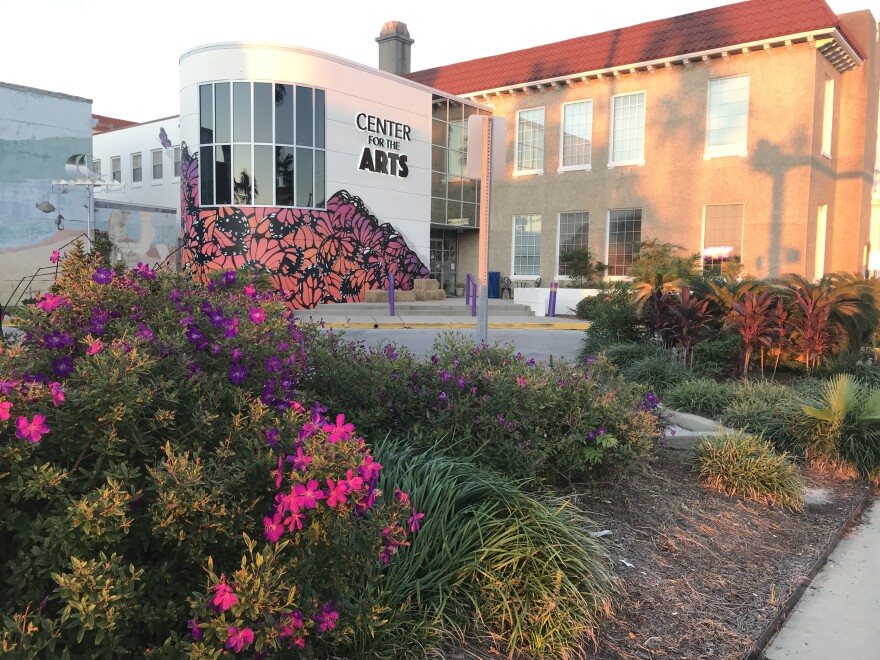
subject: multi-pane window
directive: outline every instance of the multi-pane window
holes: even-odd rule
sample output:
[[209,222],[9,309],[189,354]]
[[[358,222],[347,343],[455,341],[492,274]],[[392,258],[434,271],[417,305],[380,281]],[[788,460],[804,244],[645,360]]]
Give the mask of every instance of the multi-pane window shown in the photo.
[[724,204],[722,205],[706,205],[704,212],[704,228],[703,249],[702,253],[704,270],[711,272],[720,272],[722,264],[729,262],[740,262],[742,257],[742,247],[744,204]]
[[122,182],[121,165],[121,157],[111,157],[111,164],[112,180],[116,182]]
[[749,75],[709,80],[709,88],[706,156],[711,157],[716,156],[745,155],[747,151],[747,139],[749,92]]
[[822,136],[821,153],[830,158],[831,154],[831,150],[833,119],[834,87],[834,80],[826,77],[824,91],[823,115]]
[[524,173],[537,173],[543,171],[544,141],[544,108],[535,108],[517,112],[517,132],[516,171]]
[[537,277],[540,273],[541,240],[541,215],[537,214],[515,215],[513,221],[513,276],[533,276]]
[[99,159],[93,159],[92,164],[92,171],[99,176],[101,175],[101,160]]
[[559,214],[559,222],[558,271],[559,275],[569,275],[568,269],[562,262],[561,258],[564,254],[577,250],[588,249],[589,212],[564,212]]
[[611,159],[611,164],[642,164],[644,160],[645,102],[645,91],[614,96],[612,104]]
[[181,174],[181,147],[176,145],[173,149],[173,175],[175,178],[179,178]]
[[572,102],[562,105],[562,123],[561,168],[585,168],[591,166],[592,100]]
[[431,194],[431,223],[467,227],[477,227],[479,223],[479,181],[467,177],[467,124],[471,115],[481,114],[478,108],[440,95],[434,95],[432,101]]
[[133,153],[131,156],[131,174],[132,182],[135,183],[141,182],[143,177],[142,158],[142,153]]
[[609,211],[607,274],[611,276],[628,276],[641,241],[641,235],[642,213],[641,209],[624,209]]
[[163,177],[163,165],[162,158],[163,150],[160,149],[151,151],[152,175],[152,180],[161,180]]
[[[201,203],[206,206],[230,204],[323,208],[326,202],[325,149],[325,91],[299,85],[262,82],[220,82],[200,86],[200,153]],[[179,176],[179,161],[175,150],[175,174]]]

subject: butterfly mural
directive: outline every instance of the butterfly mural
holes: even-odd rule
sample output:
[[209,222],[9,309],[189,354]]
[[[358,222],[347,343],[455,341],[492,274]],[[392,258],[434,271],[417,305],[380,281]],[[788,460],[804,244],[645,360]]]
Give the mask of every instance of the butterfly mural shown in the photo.
[[160,127],[159,136],[159,140],[163,147],[167,149],[172,148],[172,143],[168,136],[166,131],[165,131],[164,127]]
[[395,288],[406,290],[413,289],[413,280],[428,277],[429,271],[401,235],[389,223],[381,223],[368,210],[362,199],[343,190],[328,198],[326,209],[276,208],[239,206],[199,207],[199,179],[197,155],[191,155],[184,143],[182,147],[181,207],[183,219],[184,265],[202,279],[211,271],[252,267],[268,273],[279,291],[295,309],[310,309],[321,303],[360,302],[366,290],[386,287],[389,275],[394,277]]

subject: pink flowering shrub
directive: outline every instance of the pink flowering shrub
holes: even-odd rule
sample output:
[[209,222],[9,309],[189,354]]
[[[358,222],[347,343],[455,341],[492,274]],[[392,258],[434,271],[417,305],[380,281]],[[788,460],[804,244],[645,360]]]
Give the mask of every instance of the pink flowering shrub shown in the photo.
[[0,555],[0,656],[113,658],[124,654],[215,655],[290,648],[307,655],[342,655],[353,630],[367,630],[371,603],[360,595],[410,537],[409,519],[419,514],[391,493],[383,497],[375,485],[380,464],[339,408],[331,416],[321,407],[302,409],[300,381],[308,370],[302,330],[260,277],[244,272],[220,273],[205,286],[142,264],[131,270],[114,267],[78,246],[60,262],[62,274],[51,291],[16,317],[23,336],[16,343],[0,346]]

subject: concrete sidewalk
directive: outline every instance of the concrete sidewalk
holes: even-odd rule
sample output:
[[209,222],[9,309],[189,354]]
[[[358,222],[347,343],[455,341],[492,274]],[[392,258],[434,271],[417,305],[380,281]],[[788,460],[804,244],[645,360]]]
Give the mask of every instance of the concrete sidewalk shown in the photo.
[[880,509],[875,498],[863,512],[861,522],[844,537],[775,637],[770,642],[762,656],[768,660],[880,660]]
[[[443,328],[456,329],[476,327],[476,317],[456,317],[425,315],[381,315],[355,314],[343,317],[334,317],[315,315],[308,312],[297,312],[296,316],[305,321],[319,321],[323,320],[325,327],[342,328],[378,328],[393,329],[416,328]],[[570,317],[526,317],[489,314],[489,328],[560,330],[585,330],[589,328],[589,322]]]

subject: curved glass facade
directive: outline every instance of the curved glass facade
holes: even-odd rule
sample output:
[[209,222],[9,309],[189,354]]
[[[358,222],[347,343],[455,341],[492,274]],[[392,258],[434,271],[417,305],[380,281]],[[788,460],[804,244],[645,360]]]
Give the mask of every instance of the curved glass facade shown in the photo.
[[199,149],[201,206],[240,205],[309,208],[326,208],[325,131],[326,115],[324,90],[300,85],[266,82],[226,81],[199,85],[200,144]]

